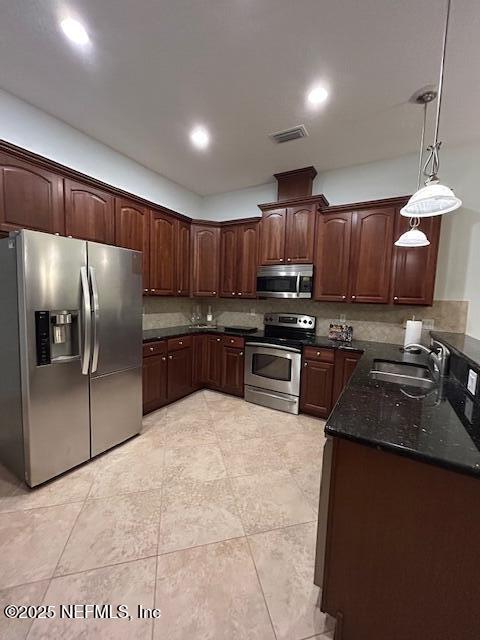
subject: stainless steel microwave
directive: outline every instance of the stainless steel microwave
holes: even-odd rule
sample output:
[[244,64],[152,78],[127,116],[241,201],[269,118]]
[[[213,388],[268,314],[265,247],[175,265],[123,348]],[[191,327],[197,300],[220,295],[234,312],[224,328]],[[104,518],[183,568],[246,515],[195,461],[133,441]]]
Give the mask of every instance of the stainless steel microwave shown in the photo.
[[283,265],[263,267],[259,267],[257,273],[257,293],[258,297],[263,298],[271,297],[276,298],[311,298],[313,287],[313,264],[307,264],[305,265]]

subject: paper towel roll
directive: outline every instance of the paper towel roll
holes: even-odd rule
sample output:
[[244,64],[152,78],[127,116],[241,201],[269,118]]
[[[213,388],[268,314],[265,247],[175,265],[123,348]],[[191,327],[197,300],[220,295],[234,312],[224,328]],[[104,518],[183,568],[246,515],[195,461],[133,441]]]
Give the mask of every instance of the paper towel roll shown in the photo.
[[422,321],[407,320],[406,325],[405,337],[404,342],[404,346],[414,343],[420,343],[421,339],[422,329]]

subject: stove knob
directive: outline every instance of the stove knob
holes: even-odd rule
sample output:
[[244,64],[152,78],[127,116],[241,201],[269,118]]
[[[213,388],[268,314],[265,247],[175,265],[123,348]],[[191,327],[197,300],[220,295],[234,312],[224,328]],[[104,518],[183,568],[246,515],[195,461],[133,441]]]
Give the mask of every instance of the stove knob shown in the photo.
[[312,325],[313,323],[312,319],[311,321],[310,319],[309,324]]

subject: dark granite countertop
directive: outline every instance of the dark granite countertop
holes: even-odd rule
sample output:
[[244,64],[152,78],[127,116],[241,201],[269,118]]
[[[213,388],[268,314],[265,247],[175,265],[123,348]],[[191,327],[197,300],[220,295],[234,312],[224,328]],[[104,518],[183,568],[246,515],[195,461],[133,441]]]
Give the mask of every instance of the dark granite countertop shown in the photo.
[[480,476],[480,405],[472,400],[454,377],[446,378],[436,387],[428,392],[424,389],[403,386],[373,379],[370,374],[374,359],[427,364],[427,356],[406,354],[396,345],[369,342],[352,377],[327,420],[325,432],[329,435],[344,438],[457,471]]
[[465,334],[461,333],[442,332],[432,331],[431,334],[432,337],[439,340],[452,350],[463,356],[474,366],[479,367],[480,365],[480,340],[474,338]]
[[[247,333],[240,331],[231,330],[224,327],[194,328],[187,326],[180,326],[152,329],[143,331],[143,339],[144,343],[165,339],[197,334],[202,333],[212,333],[224,335],[242,336],[250,340],[258,339],[262,340],[266,339],[263,330],[259,330]],[[367,347],[374,343],[362,341],[354,341],[347,343],[329,340],[327,336],[316,336],[313,338],[300,341],[303,345],[310,346],[336,348],[344,350],[364,351]]]

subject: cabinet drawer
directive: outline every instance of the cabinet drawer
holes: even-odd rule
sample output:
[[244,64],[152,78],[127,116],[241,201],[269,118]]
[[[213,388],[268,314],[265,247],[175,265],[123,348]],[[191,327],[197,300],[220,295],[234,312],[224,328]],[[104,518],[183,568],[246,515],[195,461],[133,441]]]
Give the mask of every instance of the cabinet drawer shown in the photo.
[[168,352],[181,350],[187,348],[191,348],[193,345],[193,338],[190,334],[190,336],[185,336],[178,338],[168,339]]
[[236,347],[242,349],[244,348],[245,342],[244,338],[243,337],[233,336],[224,336],[223,339],[223,344],[226,346]]
[[325,362],[334,363],[334,356],[335,352],[334,349],[327,348],[305,347],[303,353],[304,358],[314,360]]
[[147,343],[143,345],[143,356],[146,357],[166,353],[167,349],[167,345],[166,341],[159,341]]

